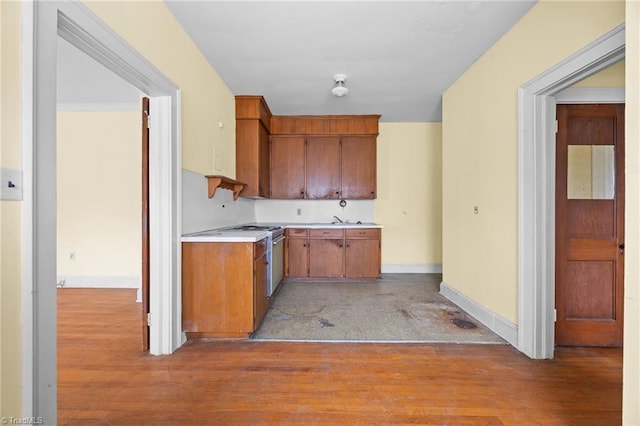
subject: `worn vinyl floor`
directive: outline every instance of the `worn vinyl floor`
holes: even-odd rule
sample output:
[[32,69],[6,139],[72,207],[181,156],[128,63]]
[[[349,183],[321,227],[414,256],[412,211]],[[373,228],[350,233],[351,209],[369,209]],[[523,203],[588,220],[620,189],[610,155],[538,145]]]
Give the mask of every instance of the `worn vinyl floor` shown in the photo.
[[282,283],[260,327],[252,337],[257,340],[397,342],[440,342],[500,344],[506,342],[439,293],[440,274],[384,274],[382,278],[371,282],[297,282],[293,281]]

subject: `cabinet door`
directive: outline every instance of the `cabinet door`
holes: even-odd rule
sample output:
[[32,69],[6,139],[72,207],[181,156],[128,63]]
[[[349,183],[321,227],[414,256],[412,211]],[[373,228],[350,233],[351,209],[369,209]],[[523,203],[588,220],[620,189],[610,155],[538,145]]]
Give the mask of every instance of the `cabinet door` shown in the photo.
[[279,199],[299,199],[305,197],[305,145],[304,136],[271,136],[271,162],[270,166],[271,178],[271,183],[270,198]]
[[309,277],[335,278],[343,277],[344,273],[344,239],[309,239]]
[[269,131],[261,124],[259,125],[258,168],[258,195],[262,197],[268,197],[270,192],[270,162],[269,139]]
[[265,314],[267,309],[267,268],[266,253],[263,253],[263,255],[254,260],[254,317],[253,330],[257,329]]
[[376,136],[342,136],[341,182],[342,198],[349,199],[376,199]]
[[236,121],[236,178],[247,185],[243,191],[243,195],[252,196],[259,196],[259,132],[260,124],[258,120],[240,119]]
[[309,273],[309,253],[308,240],[305,238],[289,238],[286,240],[287,254],[287,268],[286,273],[288,277],[308,277]]
[[345,257],[345,276],[348,278],[374,278],[380,276],[380,244],[379,239],[354,239],[352,240],[346,240]]
[[328,137],[314,136],[307,137],[306,162],[306,198],[313,199],[340,199],[340,138],[332,136]]

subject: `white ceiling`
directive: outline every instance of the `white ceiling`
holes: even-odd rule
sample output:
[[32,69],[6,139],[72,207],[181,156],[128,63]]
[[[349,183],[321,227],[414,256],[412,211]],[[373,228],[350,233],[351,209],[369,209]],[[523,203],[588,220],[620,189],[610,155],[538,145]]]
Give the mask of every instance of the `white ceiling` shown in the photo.
[[[441,121],[441,94],[534,5],[535,1],[514,0],[492,1],[314,1],[256,1],[209,1],[165,0],[166,4],[234,94],[263,95],[274,114],[382,114],[381,120],[395,122]],[[345,98],[335,98],[330,93],[333,83],[333,76],[339,72],[347,75],[346,85],[350,91]]]
[[[207,1],[165,0],[166,4],[208,60],[235,95],[263,95],[274,114],[382,114],[381,121],[396,122],[441,121],[441,94],[535,4],[535,0],[467,1],[452,0],[430,1],[256,1]],[[58,99],[60,104],[119,104],[137,102],[139,94],[137,90],[60,38],[58,56]],[[349,94],[342,98],[332,97],[333,76],[338,73],[346,74]]]

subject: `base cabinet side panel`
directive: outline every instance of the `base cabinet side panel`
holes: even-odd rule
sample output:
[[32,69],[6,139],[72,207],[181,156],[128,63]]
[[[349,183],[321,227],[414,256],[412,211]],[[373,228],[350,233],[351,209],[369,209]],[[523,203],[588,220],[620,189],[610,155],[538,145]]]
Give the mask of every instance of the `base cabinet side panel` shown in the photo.
[[253,243],[183,243],[182,265],[183,305],[183,328],[184,332],[207,333],[249,333],[253,331],[254,320],[253,267]]

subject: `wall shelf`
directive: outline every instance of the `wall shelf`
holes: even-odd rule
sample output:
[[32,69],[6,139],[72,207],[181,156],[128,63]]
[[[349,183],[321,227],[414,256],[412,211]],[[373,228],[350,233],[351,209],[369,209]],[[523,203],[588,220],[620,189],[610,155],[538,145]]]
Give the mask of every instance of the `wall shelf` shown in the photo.
[[233,193],[233,199],[236,201],[240,193],[247,185],[246,184],[224,176],[218,175],[208,175],[204,177],[206,177],[208,181],[208,194],[209,198],[213,197],[218,187],[225,189],[231,190]]

